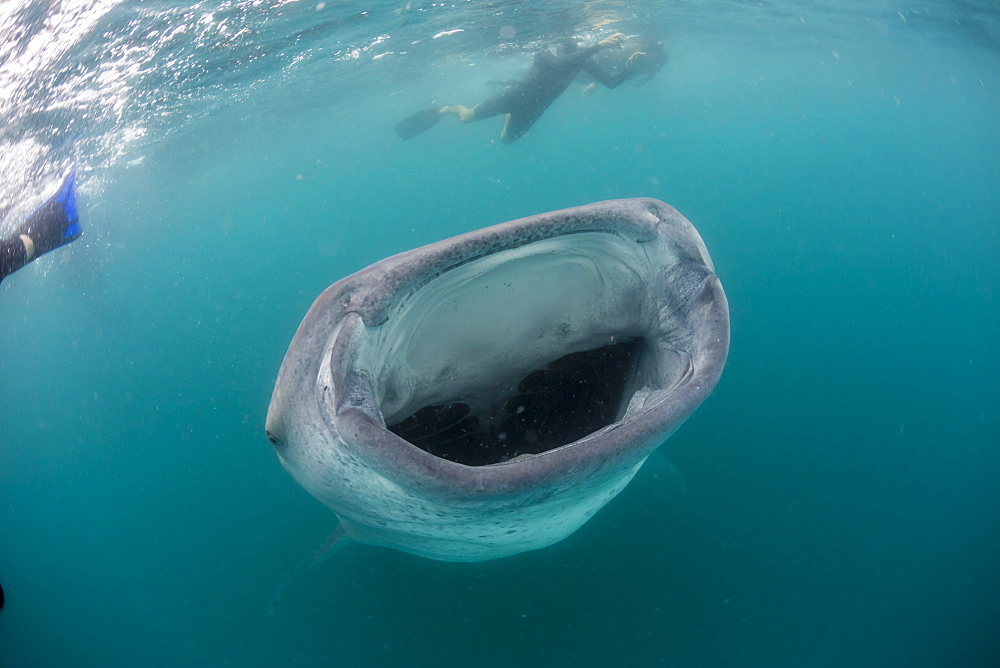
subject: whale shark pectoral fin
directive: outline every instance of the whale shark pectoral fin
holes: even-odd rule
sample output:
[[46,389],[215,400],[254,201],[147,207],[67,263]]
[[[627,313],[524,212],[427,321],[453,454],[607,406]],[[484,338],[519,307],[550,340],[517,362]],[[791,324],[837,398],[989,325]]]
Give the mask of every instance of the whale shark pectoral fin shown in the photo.
[[276,614],[277,608],[282,598],[291,585],[295,583],[310,570],[324,561],[340,548],[351,541],[344,530],[342,524],[338,524],[334,531],[330,534],[317,550],[302,564],[286,575],[275,591],[268,607],[268,613],[272,615]]

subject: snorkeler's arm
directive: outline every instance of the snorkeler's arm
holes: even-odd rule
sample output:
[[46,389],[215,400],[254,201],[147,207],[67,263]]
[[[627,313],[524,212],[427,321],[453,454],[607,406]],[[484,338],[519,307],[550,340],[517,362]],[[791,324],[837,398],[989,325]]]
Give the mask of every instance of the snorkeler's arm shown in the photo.
[[619,32],[613,34],[606,38],[600,40],[596,46],[600,48],[621,48],[623,42],[625,41],[626,37],[623,33]]
[[599,42],[598,44],[580,48],[568,54],[563,55],[562,58],[571,61],[575,61],[583,64],[592,56],[604,49]]
[[620,85],[627,79],[629,74],[627,70],[620,73],[612,74],[603,69],[597,62],[593,60],[592,56],[602,50],[612,48],[620,48],[625,36],[621,33],[616,33],[589,47],[585,47],[566,55],[564,59],[576,62],[582,71],[586,72],[607,88],[614,88]]
[[581,69],[592,76],[597,81],[609,89],[615,88],[625,82],[629,76],[628,70],[622,70],[613,74],[609,73],[596,62],[590,59]]
[[564,55],[560,57],[560,62],[577,62],[582,69],[587,66],[589,58],[602,50],[612,48],[620,48],[622,43],[625,39],[624,33],[616,33],[588,47],[583,47]]

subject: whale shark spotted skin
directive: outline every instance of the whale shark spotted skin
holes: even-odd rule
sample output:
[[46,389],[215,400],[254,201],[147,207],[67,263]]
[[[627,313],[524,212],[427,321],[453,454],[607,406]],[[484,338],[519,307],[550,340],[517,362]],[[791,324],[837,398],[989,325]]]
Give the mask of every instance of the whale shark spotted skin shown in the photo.
[[729,351],[728,303],[704,243],[691,223],[673,208],[652,198],[607,201],[533,216],[485,228],[389,257],[331,285],[315,301],[297,330],[278,373],[265,428],[280,460],[296,481],[338,515],[344,535],[355,540],[445,561],[482,561],[546,547],[570,535],[624,488],[650,454],[686,420],[717,385]]

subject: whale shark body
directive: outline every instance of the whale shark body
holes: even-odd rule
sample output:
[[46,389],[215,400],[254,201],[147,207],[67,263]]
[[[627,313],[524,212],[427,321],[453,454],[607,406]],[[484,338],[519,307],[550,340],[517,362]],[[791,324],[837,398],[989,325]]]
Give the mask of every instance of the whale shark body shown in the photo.
[[296,481],[339,516],[343,534],[358,541],[446,561],[480,561],[546,547],[570,535],[624,488],[650,454],[682,424],[716,387],[729,351],[728,303],[704,243],[691,223],[671,207],[652,198],[608,201],[532,216],[475,231],[387,258],[333,284],[319,296],[298,328],[280,368],[265,427],[280,460]]

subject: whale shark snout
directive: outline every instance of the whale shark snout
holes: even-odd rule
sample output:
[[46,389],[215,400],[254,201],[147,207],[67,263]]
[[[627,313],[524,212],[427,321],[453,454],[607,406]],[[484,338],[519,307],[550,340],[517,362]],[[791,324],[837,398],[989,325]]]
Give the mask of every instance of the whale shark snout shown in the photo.
[[605,201],[500,224],[390,257],[333,284],[312,305],[288,349],[273,392],[265,429],[283,465],[304,488],[337,514],[347,537],[449,562],[484,560],[544,547],[568,536],[626,486],[649,454],[682,424],[717,385],[729,349],[728,303],[705,246],[692,225],[674,209],[654,199]]

